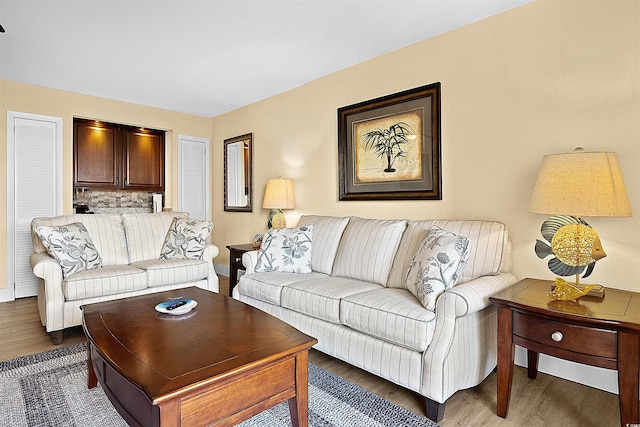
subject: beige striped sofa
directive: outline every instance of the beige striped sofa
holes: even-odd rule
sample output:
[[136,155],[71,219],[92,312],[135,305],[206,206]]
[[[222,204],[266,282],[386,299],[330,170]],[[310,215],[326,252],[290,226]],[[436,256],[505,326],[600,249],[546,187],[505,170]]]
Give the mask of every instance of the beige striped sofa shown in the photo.
[[[165,212],[157,213],[74,215],[32,219],[31,226],[34,252],[30,257],[30,265],[39,280],[38,293],[38,305],[42,324],[50,334],[53,344],[60,344],[63,339],[63,329],[82,324],[82,313],[80,307],[85,304],[192,286],[196,286],[218,293],[218,279],[212,261],[219,251],[214,244],[206,244],[201,260],[187,259],[159,260],[165,237],[174,218],[189,218],[189,213]],[[78,271],[63,278],[61,266],[47,251],[35,231],[37,226],[59,226],[81,222],[86,228],[102,260],[102,268]]]
[[[445,401],[458,390],[472,387],[483,381],[496,366],[497,353],[497,323],[496,310],[488,301],[489,296],[515,283],[516,279],[511,273],[511,247],[506,226],[500,222],[449,220],[381,220],[352,217],[302,216],[297,226],[312,226],[312,273],[254,272],[258,251],[247,252],[243,257],[246,273],[234,289],[233,297],[270,313],[317,339],[317,349],[423,395],[426,399],[426,415],[437,422],[443,417]],[[404,284],[409,263],[432,224],[471,240],[471,251],[463,276],[456,285],[438,297],[435,312],[425,309]]]

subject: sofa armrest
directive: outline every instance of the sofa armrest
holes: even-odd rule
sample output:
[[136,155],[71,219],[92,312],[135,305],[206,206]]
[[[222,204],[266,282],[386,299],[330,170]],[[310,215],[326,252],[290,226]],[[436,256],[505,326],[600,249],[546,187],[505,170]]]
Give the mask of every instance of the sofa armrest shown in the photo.
[[[509,273],[502,273],[494,276],[484,276],[474,280],[455,286],[447,291],[438,298],[437,306],[444,305],[447,299],[455,298],[455,316],[458,317],[474,313],[490,306],[489,297],[505,289],[514,284],[517,280],[513,274]],[[436,307],[436,314],[438,311],[438,307]]]
[[[47,332],[55,331],[63,329],[63,320],[62,309],[65,299],[62,288],[63,275],[61,265],[52,257],[46,253],[33,253],[30,257],[30,264],[33,271],[34,275],[43,280],[44,286],[39,286],[38,296],[39,306],[46,307],[45,311],[40,313],[42,322],[46,327]],[[44,295],[40,291],[43,289]],[[44,297],[44,301],[40,300]]]
[[202,257],[203,260],[210,261],[214,259],[219,253],[219,249],[216,245],[212,244],[207,244],[204,248],[203,252]]
[[254,272],[257,262],[259,251],[255,250],[253,251],[249,251],[244,253],[242,257],[242,261],[245,268],[245,274],[249,274]]
[[212,244],[207,244],[203,250],[202,259],[203,260],[207,261],[208,269],[207,286],[208,290],[215,292],[219,292],[219,280],[216,272],[214,267],[213,260],[219,253],[219,249],[216,245]]

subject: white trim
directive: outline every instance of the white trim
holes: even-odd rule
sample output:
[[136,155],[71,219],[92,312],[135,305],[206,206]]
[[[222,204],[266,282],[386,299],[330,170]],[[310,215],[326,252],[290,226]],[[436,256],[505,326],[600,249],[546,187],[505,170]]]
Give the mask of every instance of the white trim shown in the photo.
[[5,289],[0,289],[0,302],[15,300],[15,255],[16,251],[15,244],[15,231],[16,227],[15,208],[16,187],[15,178],[15,123],[17,119],[33,120],[49,122],[55,124],[56,134],[56,144],[53,161],[55,166],[56,174],[55,188],[57,193],[54,202],[55,206],[53,208],[57,215],[62,214],[62,143],[63,139],[62,118],[11,111],[7,111],[7,133],[6,137],[7,147],[7,221],[6,225],[7,233],[7,285]]

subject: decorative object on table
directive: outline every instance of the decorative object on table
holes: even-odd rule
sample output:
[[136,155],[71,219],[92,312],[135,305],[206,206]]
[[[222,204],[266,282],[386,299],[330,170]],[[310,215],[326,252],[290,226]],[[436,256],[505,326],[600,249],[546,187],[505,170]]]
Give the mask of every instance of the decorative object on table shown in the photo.
[[440,82],[363,102],[338,109],[339,200],[387,200],[420,199],[441,200],[440,115]]
[[597,234],[580,216],[627,217],[632,215],[623,179],[615,152],[586,152],[578,146],[572,153],[545,156],[541,165],[529,206],[530,212],[555,215],[543,223],[542,234],[551,246],[537,239],[535,248],[536,253],[541,259],[553,253],[555,257],[550,260],[548,265],[550,270],[560,276],[576,275],[575,285],[579,287],[580,274],[584,272],[583,279],[592,273],[596,261],[606,255],[603,250]]
[[237,212],[253,212],[253,164],[252,147],[253,133],[247,134],[224,140],[224,211]]
[[548,295],[557,300],[567,301],[576,299],[588,294],[593,291],[602,293],[603,295],[604,290],[603,286],[597,284],[580,286],[572,283],[570,283],[559,277],[555,278],[555,285],[552,290]]
[[606,256],[598,235],[583,219],[565,215],[555,215],[543,222],[541,229],[542,235],[549,244],[536,239],[535,253],[541,260],[550,255],[556,255],[548,263],[549,268],[553,273],[562,276],[581,274],[587,266],[587,271],[583,277],[589,277],[594,267],[596,261]]
[[155,310],[161,313],[175,315],[180,315],[185,314],[189,312],[197,306],[197,301],[190,299],[178,297],[163,302],[156,305]]
[[282,211],[284,209],[294,209],[296,205],[293,180],[280,177],[273,179],[267,181],[263,203],[263,208],[271,209],[268,222],[268,229],[279,228],[286,228],[286,219]]
[[257,233],[253,236],[252,245],[254,249],[259,249],[261,245],[263,240],[263,236],[261,234]]

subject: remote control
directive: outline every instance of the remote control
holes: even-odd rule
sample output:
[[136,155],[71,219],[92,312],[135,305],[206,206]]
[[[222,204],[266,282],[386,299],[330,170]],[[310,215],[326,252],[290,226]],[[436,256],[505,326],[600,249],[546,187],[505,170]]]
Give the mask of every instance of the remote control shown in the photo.
[[177,302],[166,307],[167,308],[165,309],[170,311],[187,304],[187,301],[183,300],[181,300]]

